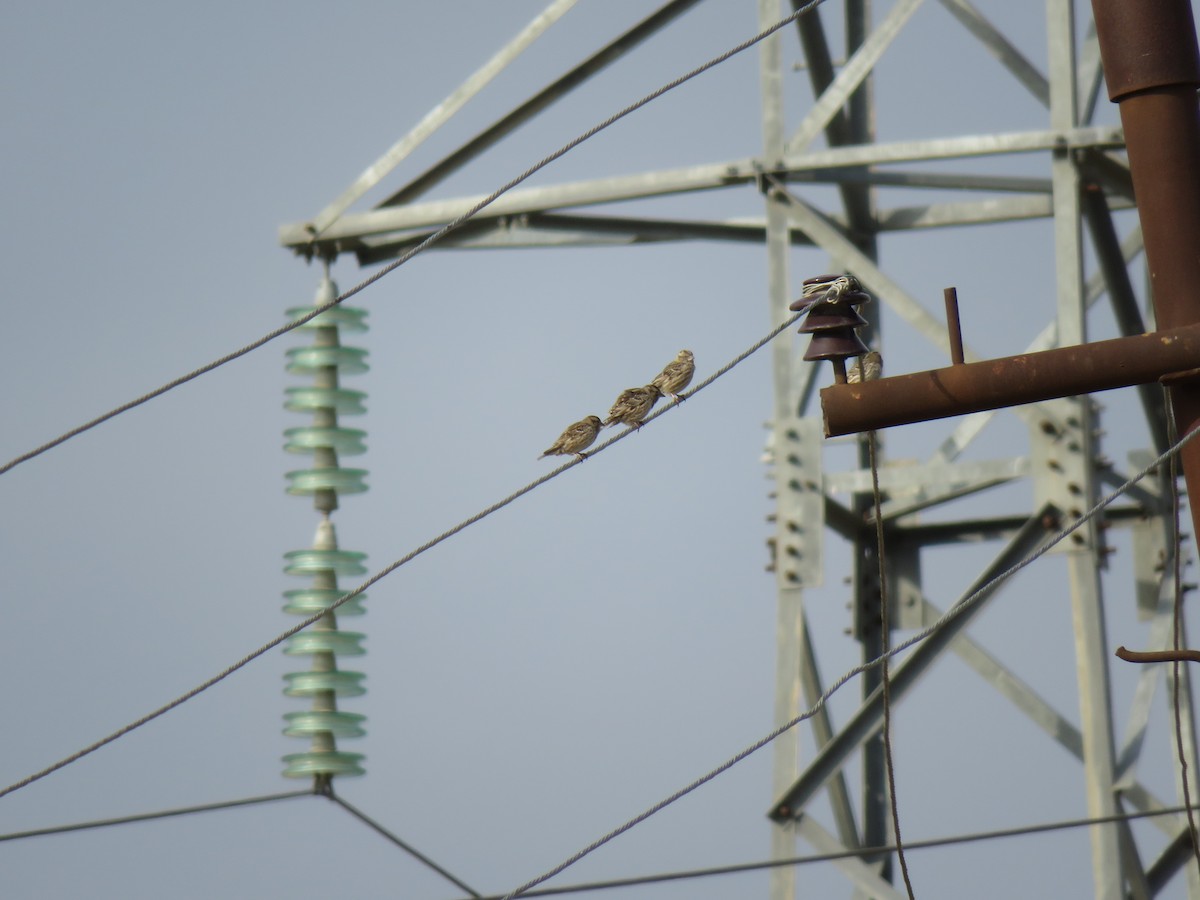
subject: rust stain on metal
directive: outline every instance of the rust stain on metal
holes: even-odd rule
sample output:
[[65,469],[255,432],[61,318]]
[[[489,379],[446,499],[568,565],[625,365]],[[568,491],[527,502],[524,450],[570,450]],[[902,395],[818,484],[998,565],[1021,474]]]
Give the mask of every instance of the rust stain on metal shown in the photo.
[[848,434],[1066,396],[1072,396],[1156,381],[1173,373],[1189,371],[1200,367],[1200,323],[1173,329],[1169,334],[1158,332],[1117,339],[891,377],[853,385],[836,384],[821,391],[826,436]]

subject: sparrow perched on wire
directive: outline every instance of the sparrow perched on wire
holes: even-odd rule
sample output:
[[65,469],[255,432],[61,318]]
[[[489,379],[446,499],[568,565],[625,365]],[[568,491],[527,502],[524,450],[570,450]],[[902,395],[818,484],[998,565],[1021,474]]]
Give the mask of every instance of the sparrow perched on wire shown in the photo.
[[669,396],[677,403],[682,400],[677,393],[689,385],[693,377],[695,369],[693,352],[685,349],[680,351],[675,358],[665,366],[661,373],[654,378],[651,385],[657,388],[662,395]]
[[643,420],[653,407],[660,395],[659,388],[652,384],[646,386],[627,389],[620,394],[610,410],[608,418],[603,425],[623,424],[639,428]]
[[847,368],[846,379],[847,383],[857,383],[876,380],[882,376],[882,356],[880,352],[872,350],[860,357]]
[[567,427],[553,444],[541,455],[539,459],[552,455],[574,455],[581,460],[586,459],[587,455],[583,451],[594,443],[602,426],[600,418],[594,415],[589,416]]

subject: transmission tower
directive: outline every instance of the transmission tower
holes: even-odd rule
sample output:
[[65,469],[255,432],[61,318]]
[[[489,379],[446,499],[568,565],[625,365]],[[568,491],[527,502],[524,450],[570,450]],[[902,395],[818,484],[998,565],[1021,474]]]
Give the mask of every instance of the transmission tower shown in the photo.
[[[1089,309],[1106,297],[1122,334],[1134,336],[1154,327],[1130,272],[1142,250],[1140,228],[1118,227],[1134,201],[1123,131],[1102,119],[1100,45],[1088,10],[1068,0],[1045,0],[1046,57],[1034,60],[969,0],[931,0],[961,25],[961,41],[995,57],[997,77],[1034,100],[1041,117],[1019,130],[961,134],[948,122],[939,135],[886,142],[877,139],[873,77],[923,2],[896,0],[873,14],[870,0],[845,0],[815,9],[760,43],[761,148],[739,159],[509,191],[438,242],[438,248],[572,247],[671,241],[753,241],[765,246],[769,311],[782,324],[805,276],[823,271],[852,273],[878,302],[860,335],[891,358],[878,309],[926,341],[925,368],[948,364],[953,342],[940,313],[887,274],[888,240],[906,233],[909,253],[922,235],[935,272],[939,235],[972,226],[1041,221],[1054,255],[1054,278],[1023,287],[1042,302],[1043,327],[1025,352],[1087,343]],[[921,556],[934,547],[987,541],[996,554],[971,583],[979,587],[1041,546],[1050,530],[1084,511],[1125,473],[1097,451],[1102,411],[1088,395],[1045,400],[1010,410],[1023,427],[1025,452],[991,459],[976,440],[997,414],[986,410],[949,420],[934,452],[918,464],[891,465],[877,436],[891,622],[882,629],[867,438],[855,438],[855,461],[846,471],[827,471],[815,389],[830,370],[801,359],[790,342],[772,344],[774,409],[768,446],[776,507],[772,562],[779,600],[775,719],[788,722],[826,689],[804,597],[822,583],[827,537],[848,543],[852,558],[850,626],[865,660],[877,658],[894,628],[910,632],[939,618]],[[1134,595],[1156,649],[1168,646],[1176,584],[1170,482],[1162,472],[1102,519],[1070,536],[1044,564],[1066,570],[1074,625],[1074,647],[1062,656],[1062,679],[1078,684],[1077,709],[1060,711],[966,632],[972,619],[1002,587],[895,663],[890,702],[901,705],[934,663],[952,651],[1079,764],[1087,816],[1112,820],[1089,829],[1096,897],[1150,896],[1185,868],[1188,897],[1200,897],[1185,818],[1160,815],[1157,851],[1140,848],[1122,813],[1165,809],[1183,800],[1157,796],[1136,777],[1150,704],[1163,670],[1147,666],[1122,735],[1112,698],[1102,582],[1109,529],[1132,530]],[[282,228],[281,243],[309,259],[351,254],[366,267],[398,258],[473,206],[480,197],[423,200],[424,195],[529,120],[687,12],[698,0],[672,0],[366,211],[349,211],[573,4],[557,0],[313,219]],[[857,710],[839,724],[826,708],[808,722],[815,754],[805,761],[797,728],[774,746],[773,857],[795,857],[799,839],[820,852],[852,851],[837,864],[858,897],[896,898],[891,853],[851,853],[892,843],[879,669],[866,673]],[[751,192],[763,205],[757,220],[587,213],[587,206],[715,190]],[[1137,389],[1145,424],[1144,451],[1130,457],[1130,472],[1168,446],[1168,418],[1159,387]],[[1020,514],[980,514],[982,493],[1023,483],[1033,501]],[[1190,772],[1197,771],[1190,693],[1180,677],[1183,736]],[[773,900],[796,896],[795,869],[782,865],[771,874]],[[801,4],[757,0],[758,23],[766,29]],[[828,258],[825,267],[796,273],[796,255],[817,249]],[[901,207],[892,199],[922,192],[935,199]],[[798,41],[802,65],[784,68]],[[915,97],[913,104],[937,104],[938,97]],[[811,93],[794,100],[805,80]]]

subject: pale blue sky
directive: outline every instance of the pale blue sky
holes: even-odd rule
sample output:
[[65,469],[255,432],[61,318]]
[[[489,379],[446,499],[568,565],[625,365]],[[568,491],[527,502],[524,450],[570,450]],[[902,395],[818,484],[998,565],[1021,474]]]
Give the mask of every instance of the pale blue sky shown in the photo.
[[[366,755],[366,777],[336,782],[340,794],[481,892],[504,893],[736,753],[773,727],[775,588],[765,566],[769,483],[760,457],[772,400],[766,352],[641,432],[397,572],[369,591],[366,616],[341,625],[367,633],[367,656],[343,664],[367,674],[368,694],[341,706],[367,715],[367,737],[340,746]],[[286,308],[311,302],[320,272],[277,246],[277,226],[309,218],[543,7],[542,0],[461,3],[21,4],[6,11],[0,38],[0,108],[8,138],[0,183],[8,320],[0,335],[4,392],[3,460],[279,326]],[[294,334],[0,476],[0,554],[5,584],[2,784],[8,784],[103,736],[205,679],[291,625],[280,592],[306,583],[281,574],[283,553],[310,545],[317,520],[308,500],[285,495],[283,473],[304,463],[282,452],[282,431],[306,420],[283,410],[284,350],[307,340]],[[371,371],[345,384],[368,392],[368,415],[344,423],[368,430],[369,494],[344,498],[335,519],[342,547],[366,552],[373,571],[547,470],[537,456],[567,423],[596,412],[688,346],[703,377],[768,331],[764,251],[754,246],[690,244],[558,251],[429,252],[350,301],[369,310],[370,332],[343,340],[369,350]],[[311,800],[0,844],[0,883],[10,897],[458,897],[460,893],[333,806]],[[184,707],[0,802],[0,833],[305,787],[282,778],[280,756],[306,747],[281,735],[283,713],[305,705],[282,695],[281,675],[306,665],[275,650]],[[953,659],[944,660],[896,714],[898,794],[906,837],[918,839],[1085,815],[1081,769]],[[986,355],[1018,353],[1052,315],[1049,223],[884,238],[884,270],[938,313],[943,286],[958,285],[968,341]],[[1044,111],[934,2],[909,22],[877,82],[879,138],[892,140],[1047,127]],[[535,185],[750,156],[760,148],[757,52],[749,51],[619,124],[535,177]],[[438,190],[440,196],[488,192],[618,108],[759,30],[753,2],[709,0]],[[767,749],[584,861],[555,884],[766,859],[771,756]],[[1086,832],[1075,831],[910,855],[919,897],[1092,896]],[[391,189],[644,15],[653,3],[583,1],[384,185]],[[1004,659],[1047,658],[1022,674],[1071,718],[1078,715],[1062,563],[1052,560],[985,613],[972,633]],[[858,661],[858,645],[846,635],[846,552],[831,538],[826,583],[808,599],[823,675],[829,681]],[[666,215],[761,215],[761,199],[751,188],[617,208]],[[925,586],[946,607],[998,547],[929,553]],[[979,3],[1044,70],[1045,34],[1041,4]],[[760,873],[625,891],[645,898],[765,896],[768,876]],[[1109,623],[1113,646],[1143,639],[1128,593],[1128,540],[1116,535]],[[940,353],[884,312],[885,353],[892,373],[944,365]],[[1131,394],[1107,394],[1109,455],[1145,445]],[[925,458],[950,427],[942,424],[889,433],[891,456]],[[1166,718],[1156,706],[1153,760],[1139,775],[1172,797]],[[850,896],[848,884],[828,865],[799,872],[803,896]],[[1023,428],[999,421],[973,458],[1022,452]],[[791,125],[811,102],[805,74],[786,71]],[[979,502],[974,513],[1027,508],[1027,487]],[[829,270],[823,253],[794,251],[793,281]],[[1136,672],[1116,669],[1113,682],[1123,723]],[[344,289],[367,275],[346,257],[332,273]],[[857,682],[832,703],[836,722],[856,708]],[[1046,161],[1029,157],[1002,170],[1043,173]],[[1113,333],[1106,309],[1093,320],[1097,337]],[[783,41],[789,67],[799,52],[790,29]],[[845,468],[847,452],[832,448],[826,466]],[[803,192],[824,206],[832,191]]]

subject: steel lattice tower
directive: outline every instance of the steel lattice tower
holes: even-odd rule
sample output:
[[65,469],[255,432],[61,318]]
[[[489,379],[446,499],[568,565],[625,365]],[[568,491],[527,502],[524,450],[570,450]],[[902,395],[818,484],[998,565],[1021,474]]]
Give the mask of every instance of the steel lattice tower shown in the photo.
[[[947,361],[946,327],[877,262],[894,234],[926,235],[936,258],[934,235],[971,226],[1042,219],[1054,249],[1053,281],[1031,286],[1054,311],[1028,350],[1085,343],[1089,307],[1106,297],[1124,335],[1149,329],[1130,270],[1141,250],[1139,229],[1121,235],[1113,212],[1134,207],[1122,129],[1097,123],[1102,76],[1099,47],[1085,9],[1068,0],[1045,0],[1047,58],[1034,61],[968,0],[939,0],[961,25],[963,42],[976,42],[998,61],[1014,90],[1026,92],[1045,110],[1041,121],[1024,130],[883,142],[876,139],[872,73],[923,0],[895,0],[873,18],[870,0],[825,5],[760,44],[761,151],[746,158],[510,191],[439,244],[460,249],[701,240],[759,242],[765,247],[771,320],[783,323],[803,277],[819,271],[851,271],[889,313],[929,342],[930,368]],[[915,465],[881,467],[889,585],[898,629],[915,629],[938,617],[923,584],[922,550],[969,541],[994,541],[997,554],[973,582],[979,586],[1035,549],[1046,538],[1048,509],[1078,514],[1123,476],[1097,452],[1100,410],[1090,398],[1076,396],[1010,410],[1026,428],[1026,453],[970,462],[964,455],[995,413],[978,413],[949,421],[937,451]],[[1159,648],[1168,642],[1174,587],[1168,483],[1164,476],[1057,550],[1047,565],[1066,567],[1074,625],[1074,651],[1063,678],[1077,677],[1078,708],[1062,713],[966,633],[967,615],[899,660],[892,671],[892,702],[900,704],[932,663],[951,650],[1080,764],[1089,817],[1174,806],[1138,781],[1136,766],[1158,672],[1142,679],[1126,735],[1115,725],[1101,577],[1106,564],[1105,528],[1132,528],[1136,600]],[[857,441],[857,465],[838,473],[822,467],[822,422],[812,394],[829,372],[800,360],[791,342],[773,343],[774,413],[770,443],[776,510],[774,549],[778,604],[776,719],[783,723],[807,707],[824,689],[804,599],[820,582],[827,534],[848,542],[852,553],[852,628],[868,660],[883,647],[866,443]],[[282,229],[281,243],[309,258],[352,253],[363,266],[392,260],[471,207],[478,197],[422,202],[423,194],[628,50],[669,25],[697,0],[672,1],[366,212],[346,212],[572,4],[558,0],[315,218]],[[807,723],[817,753],[802,761],[797,729],[775,742],[774,856],[795,856],[798,838],[822,852],[886,845],[891,839],[877,670],[872,670],[856,712],[839,724],[825,710]],[[1183,818],[1161,817],[1167,848],[1153,855],[1140,851],[1129,827],[1114,823],[1089,829],[1096,897],[1151,896],[1192,859]],[[719,189],[759,192],[764,214],[758,222],[582,213],[590,205]],[[860,897],[899,897],[888,857],[843,859],[840,867]],[[1028,483],[1033,502],[1022,515],[986,516],[954,506],[996,486]],[[1143,460],[1167,446],[1167,422],[1161,392],[1154,385],[1137,391],[1146,423]],[[799,40],[811,97],[785,103],[784,42]],[[828,256],[827,268],[794,273],[796,247],[816,248]],[[765,28],[793,10],[784,0],[757,0],[758,23]],[[794,869],[781,866],[772,876],[772,898],[796,896]],[[1197,770],[1187,679],[1180,679],[1190,770]],[[891,192],[936,192],[939,201],[894,207]],[[834,51],[825,26],[838,13],[844,47]],[[833,820],[825,825],[809,807],[816,797],[826,798]],[[886,335],[872,327],[863,336],[889,356]],[[1200,897],[1195,866],[1186,875],[1188,896]],[[1021,156],[1020,174],[1004,173],[1004,162]],[[986,159],[986,175],[962,163]],[[918,517],[933,510],[944,516],[933,524]],[[1085,277],[1085,259],[1095,259],[1095,273]]]

